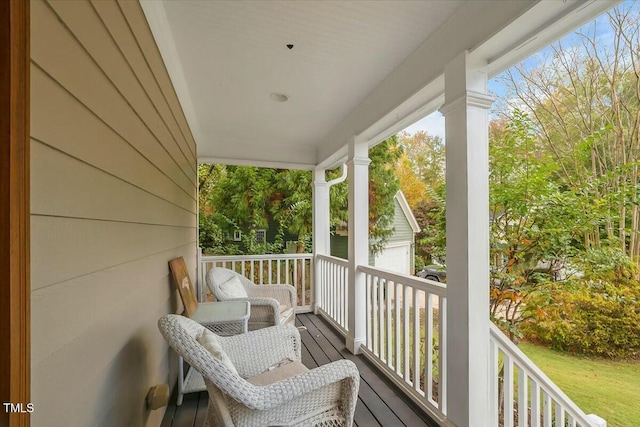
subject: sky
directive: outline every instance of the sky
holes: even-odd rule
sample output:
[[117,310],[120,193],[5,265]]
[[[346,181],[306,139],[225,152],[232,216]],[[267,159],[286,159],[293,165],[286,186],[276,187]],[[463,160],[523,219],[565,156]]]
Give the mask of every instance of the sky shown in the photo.
[[[424,131],[432,135],[440,136],[445,142],[445,127],[444,116],[438,111],[436,111],[403,130],[409,133],[414,134],[419,131]],[[584,33],[591,34],[595,31],[603,47],[611,40],[612,29],[609,27],[606,13],[576,30]],[[553,50],[548,46],[529,57],[522,62],[525,69],[537,66],[547,60]],[[507,96],[507,89],[499,75],[488,80],[488,88],[490,93],[497,97],[503,97]],[[566,47],[579,45],[580,39],[574,31],[558,40]],[[640,8],[640,1],[626,0],[620,7]]]

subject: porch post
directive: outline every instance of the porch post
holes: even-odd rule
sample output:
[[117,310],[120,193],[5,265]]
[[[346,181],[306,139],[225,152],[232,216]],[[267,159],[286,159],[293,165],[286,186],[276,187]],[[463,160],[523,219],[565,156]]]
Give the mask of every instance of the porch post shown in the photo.
[[369,215],[368,184],[368,166],[370,162],[368,155],[368,145],[366,141],[361,141],[354,137],[349,141],[348,149],[348,237],[348,332],[346,345],[349,351],[355,354],[359,353],[359,347],[366,341],[366,292],[365,275],[357,270],[357,265],[368,265],[369,241],[368,229]]
[[316,255],[326,255],[330,254],[330,214],[329,187],[326,181],[324,168],[315,168],[314,173],[313,200],[313,245],[314,261],[316,264],[314,279],[313,306],[314,313],[317,314],[321,304],[320,270],[317,266]]
[[488,178],[488,109],[494,100],[487,93],[486,63],[475,63],[471,61],[468,52],[463,52],[445,67],[445,104],[440,111],[445,115],[446,137],[446,213],[447,263],[446,364],[446,413],[451,422],[458,427],[486,426],[489,421],[490,398],[489,393],[489,255]]

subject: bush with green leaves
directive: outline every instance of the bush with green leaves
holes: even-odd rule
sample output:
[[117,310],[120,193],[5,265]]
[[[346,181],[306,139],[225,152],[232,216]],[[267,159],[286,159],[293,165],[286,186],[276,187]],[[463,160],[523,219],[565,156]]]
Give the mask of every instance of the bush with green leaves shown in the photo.
[[530,297],[528,307],[530,319],[521,325],[521,330],[527,338],[550,346],[555,349],[572,353],[611,358],[640,358],[640,283],[632,279],[619,279],[614,282],[591,278],[577,280],[568,286],[554,285]]

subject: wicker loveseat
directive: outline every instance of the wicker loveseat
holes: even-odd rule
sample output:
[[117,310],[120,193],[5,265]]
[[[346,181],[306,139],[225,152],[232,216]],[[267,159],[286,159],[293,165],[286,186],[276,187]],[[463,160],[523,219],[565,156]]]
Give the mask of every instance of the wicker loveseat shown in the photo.
[[[206,273],[206,283],[216,300],[221,301],[237,300],[241,299],[249,301],[251,305],[251,313],[248,326],[249,330],[256,330],[266,327],[288,323],[295,323],[295,311],[297,300],[295,287],[288,285],[277,284],[265,285],[257,285],[245,277],[229,269],[218,267],[214,267]],[[241,288],[241,296],[234,292],[234,288]]]
[[[213,334],[195,321],[179,315],[165,315],[158,322],[159,329],[166,340],[189,364],[203,374],[209,395],[207,426],[259,426],[351,426],[359,387],[359,373],[354,363],[347,360],[338,361],[310,370],[301,365],[301,344],[299,332],[293,325],[281,325],[230,337],[215,337],[233,366],[231,367],[200,344],[204,334]],[[292,376],[286,372],[298,372]]]

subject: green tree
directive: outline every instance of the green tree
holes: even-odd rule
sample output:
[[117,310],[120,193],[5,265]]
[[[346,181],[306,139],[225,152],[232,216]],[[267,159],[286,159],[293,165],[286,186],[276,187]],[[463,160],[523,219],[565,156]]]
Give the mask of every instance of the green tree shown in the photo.
[[[284,248],[284,234],[296,236],[298,253],[311,250],[312,218],[312,175],[310,171],[249,167],[212,165],[201,165],[199,172],[200,191],[201,237],[200,244],[210,252],[221,252],[235,253],[239,251],[238,244],[229,244],[225,237],[239,231],[243,232],[242,243],[248,253],[280,253]],[[369,230],[373,241],[371,250],[378,251],[391,233],[394,214],[393,198],[399,187],[394,173],[394,166],[402,151],[396,138],[392,137],[371,149],[369,155],[371,159],[369,191],[370,212],[369,219]],[[347,220],[347,188],[345,183],[331,188],[331,221],[334,226]],[[275,222],[278,228],[275,240],[264,244],[256,244],[254,229],[267,229]],[[330,176],[338,172],[328,172]]]
[[518,324],[526,319],[521,313],[522,305],[526,303],[530,294],[537,291],[546,283],[557,279],[561,271],[569,265],[577,251],[576,244],[590,224],[591,216],[581,208],[581,195],[561,189],[555,179],[556,166],[540,148],[541,142],[536,136],[533,124],[526,114],[516,108],[508,120],[493,121],[491,125],[489,153],[490,167],[490,251],[492,268],[491,277],[491,315],[511,333],[512,338],[516,337]]
[[445,146],[441,138],[423,131],[419,131],[412,135],[405,132],[400,133],[398,137],[403,152],[396,165],[396,174],[399,180],[400,186],[416,218],[421,230],[416,236],[416,271],[420,270],[423,265],[436,262],[443,263],[445,258],[445,181],[444,177],[445,155]]
[[[514,104],[526,106],[535,122],[534,129],[558,167],[556,174],[562,187],[587,195],[594,203],[609,208],[603,214],[603,221],[595,224],[583,234],[584,247],[598,248],[610,245],[618,246],[636,263],[640,262],[640,201],[638,197],[639,185],[640,145],[639,141],[640,115],[640,10],[635,3],[626,2],[607,13],[607,21],[576,33],[573,39],[579,41],[578,45],[568,46],[561,41],[551,46],[551,56],[533,67],[521,65],[505,74],[505,81],[510,89],[508,96]],[[607,37],[601,37],[601,24],[606,28]]]

